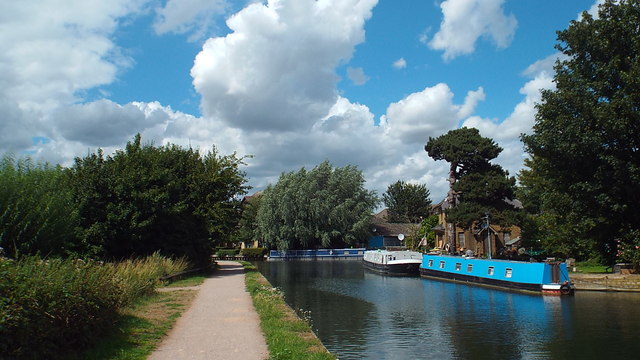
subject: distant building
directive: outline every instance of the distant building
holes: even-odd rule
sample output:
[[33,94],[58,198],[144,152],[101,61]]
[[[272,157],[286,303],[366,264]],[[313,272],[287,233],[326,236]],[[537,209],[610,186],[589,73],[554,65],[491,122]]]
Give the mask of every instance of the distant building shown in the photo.
[[[490,224],[489,229],[481,224],[476,224],[470,229],[465,229],[456,227],[454,231],[456,244],[456,249],[452,250],[458,252],[462,249],[473,251],[476,256],[483,256],[488,254],[489,250],[489,240],[491,243],[491,255],[496,256],[502,250],[506,248],[510,250],[516,244],[518,244],[521,234],[521,230],[518,226],[502,227],[494,224]],[[445,211],[450,207],[446,199],[432,206],[430,214],[438,216],[438,223],[433,229],[435,233],[436,248],[445,250],[448,246],[448,238],[449,230],[447,227]],[[522,204],[517,200],[509,201],[516,208],[522,208]]]
[[416,224],[408,223],[391,223],[387,221],[388,215],[388,209],[384,209],[373,216],[371,222],[373,234],[369,239],[367,247],[371,249],[379,249],[389,247],[401,247],[405,246],[404,239]]

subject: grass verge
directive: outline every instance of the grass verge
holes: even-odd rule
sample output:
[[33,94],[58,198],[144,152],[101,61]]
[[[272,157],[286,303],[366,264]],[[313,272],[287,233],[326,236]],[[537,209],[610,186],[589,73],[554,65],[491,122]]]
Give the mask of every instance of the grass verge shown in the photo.
[[297,316],[295,312],[285,303],[282,293],[273,287],[256,269],[250,262],[241,262],[245,269],[245,282],[247,290],[252,296],[254,306],[261,320],[261,327],[266,339],[270,354],[270,359],[276,360],[295,359],[310,359],[315,360],[336,359],[324,346],[312,331],[308,324]]
[[121,311],[116,327],[95,346],[80,354],[75,354],[69,357],[70,360],[84,359],[109,360],[143,360],[147,358],[173,326],[175,322],[189,306],[197,294],[196,290],[170,290],[174,287],[179,288],[200,285],[206,277],[204,274],[195,274],[183,279],[167,284],[162,291],[144,298],[133,305]]

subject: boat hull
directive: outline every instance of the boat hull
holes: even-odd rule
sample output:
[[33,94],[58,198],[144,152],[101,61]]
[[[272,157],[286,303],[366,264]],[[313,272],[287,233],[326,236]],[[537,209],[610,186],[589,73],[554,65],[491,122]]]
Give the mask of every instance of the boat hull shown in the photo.
[[419,274],[420,263],[412,263],[390,264],[381,264],[363,260],[364,267],[368,269],[379,273],[388,275],[409,276],[418,276]]
[[532,263],[498,260],[488,260],[449,256],[425,255],[419,270],[422,277],[459,282],[474,285],[496,287],[504,289],[533,292],[544,294],[565,295],[573,295],[575,286],[569,281],[566,265],[559,263]]

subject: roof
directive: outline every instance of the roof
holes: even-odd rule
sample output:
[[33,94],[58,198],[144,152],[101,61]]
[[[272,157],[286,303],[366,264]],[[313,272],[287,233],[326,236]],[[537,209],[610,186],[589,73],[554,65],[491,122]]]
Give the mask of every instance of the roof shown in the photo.
[[410,223],[390,223],[386,221],[388,214],[388,209],[384,209],[378,213],[373,215],[371,222],[374,229],[375,234],[385,236],[397,236],[400,234],[408,234],[413,226],[416,226],[416,224]]

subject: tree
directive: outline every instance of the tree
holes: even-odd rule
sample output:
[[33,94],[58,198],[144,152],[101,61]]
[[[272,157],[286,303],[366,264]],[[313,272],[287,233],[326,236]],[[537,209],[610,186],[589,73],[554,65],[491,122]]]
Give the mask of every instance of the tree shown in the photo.
[[491,164],[490,161],[498,156],[502,150],[492,139],[481,137],[477,128],[464,128],[453,130],[436,138],[430,137],[425,147],[425,151],[435,160],[444,160],[450,163],[450,167],[448,180],[450,185],[447,197],[448,208],[447,213],[448,242],[451,249],[456,249],[454,226],[458,225],[465,228],[469,228],[475,223],[479,222],[486,213],[491,213],[493,222],[505,226],[514,224],[517,218],[514,206],[506,200],[514,200],[515,178],[511,177],[498,165]]
[[283,173],[275,185],[270,185],[263,193],[257,217],[258,233],[268,247],[282,250],[293,249],[323,248],[350,246],[365,240],[369,234],[370,216],[378,200],[373,192],[365,190],[363,174],[355,166],[347,166],[340,168],[333,168],[329,162],[325,161],[310,171],[303,168],[296,172]]
[[400,180],[390,185],[389,185],[386,191],[383,195],[383,201],[388,210],[388,217],[387,221],[401,223],[417,223],[428,216],[431,204],[429,189],[423,184],[410,184]]
[[238,196],[243,194],[246,188],[244,174],[239,169],[242,160],[233,155],[219,156],[215,149],[203,157],[194,149],[183,149],[175,145],[157,146],[141,144],[141,138],[138,134],[125,148],[104,159],[101,150],[84,158],[77,158],[69,176],[75,190],[75,200],[78,205],[81,221],[79,235],[85,247],[90,249],[94,255],[117,259],[148,255],[158,251],[167,256],[185,256],[197,265],[208,263],[214,243],[226,239],[236,227],[240,209]]
[[[600,5],[598,19],[585,12],[579,21],[572,21],[567,29],[559,32],[556,48],[566,56],[555,64],[555,89],[542,91],[542,102],[538,104],[533,134],[521,136],[527,152],[531,155],[530,170],[541,183],[528,183],[527,186],[542,186],[541,210],[554,215],[552,220],[555,227],[568,227],[573,230],[561,239],[568,245],[576,240],[590,244],[610,265],[615,261],[620,247],[631,249],[640,244],[640,53],[640,2],[636,0],[608,1]],[[556,204],[555,198],[563,199]]]

